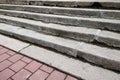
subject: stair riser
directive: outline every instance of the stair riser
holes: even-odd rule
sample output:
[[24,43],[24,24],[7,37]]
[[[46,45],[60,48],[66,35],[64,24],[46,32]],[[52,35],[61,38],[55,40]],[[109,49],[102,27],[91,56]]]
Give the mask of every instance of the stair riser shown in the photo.
[[[7,4],[16,4],[23,5],[21,4],[26,5],[41,5],[54,6],[70,7],[92,7],[90,6],[94,5],[95,1],[11,1],[11,0],[10,1],[8,0],[7,2],[5,1],[1,1],[0,3]],[[119,9],[120,8],[120,4],[119,6],[120,2],[116,2],[116,1],[111,2],[109,1],[110,2],[103,1],[99,1],[100,2],[97,1],[95,2],[98,2],[98,6],[99,4],[100,6],[98,7],[105,8],[115,8]]]
[[33,30],[39,32],[45,33],[53,35],[62,37],[69,38],[77,40],[80,40],[88,42],[93,42],[95,37],[97,36],[95,35],[89,34],[79,33],[67,31],[57,29],[45,27],[44,26],[40,26],[29,24],[16,21],[9,20],[0,18],[0,22],[1,22],[13,25],[22,27]]
[[120,39],[115,39],[103,37],[98,37],[98,39],[96,39],[98,42],[106,44],[110,46],[119,48],[120,50]]
[[[103,32],[98,31],[100,30],[95,30],[93,31],[97,33],[91,34],[93,33],[89,34],[83,33],[78,32],[80,33],[70,31],[57,29],[43,26],[41,25],[35,25],[22,22],[16,21],[11,20],[7,19],[0,18],[0,22],[6,23],[9,24],[18,26],[27,28],[28,29],[29,29],[40,32],[49,34],[62,37],[68,38],[76,40],[81,40],[87,42],[93,42],[95,40],[101,43],[103,43],[109,46],[118,47],[120,47],[120,40],[119,39],[111,38],[107,38],[103,36],[98,36]],[[111,34],[111,35],[115,36],[112,34]]]
[[[119,67],[120,69],[120,62],[117,62],[113,60],[105,59],[104,57],[96,56],[90,54],[86,54],[88,55],[82,56],[85,60],[86,60],[97,65],[99,65],[105,68],[108,68],[114,70],[120,71]],[[81,57],[81,55],[82,54],[77,55]]]
[[62,15],[77,16],[93,17],[103,18],[114,19],[120,19],[120,12],[119,11],[115,11],[115,12],[111,10],[112,11],[105,11],[99,10],[101,11],[96,10],[92,9],[94,10],[85,9],[87,10],[83,9],[84,10],[80,9],[68,8],[69,9],[65,8],[62,8],[62,9],[58,7],[58,10],[57,8],[47,7],[43,7],[43,6],[38,8],[34,7],[30,7],[18,6],[10,6],[0,5],[0,7],[1,9],[14,10],[27,11],[41,13],[45,13],[56,14],[60,15],[58,14]]
[[[82,51],[75,49],[65,46],[63,46],[58,44],[52,43],[42,40],[29,36],[26,35],[28,34],[23,35],[19,34],[19,31],[18,34],[15,30],[15,33],[13,30],[13,32],[2,30],[0,28],[0,33],[2,33],[8,35],[13,35],[13,36],[22,40],[28,41],[39,45],[42,46],[54,49],[55,50],[56,50],[71,56],[76,57],[78,56],[83,58],[88,61],[98,65],[102,65],[103,67],[107,67],[106,68],[120,71],[120,67],[119,69],[120,65],[120,62],[115,61],[113,60],[107,59],[104,57],[100,57],[95,55],[89,54],[89,51],[84,51],[80,50]],[[81,46],[85,45],[87,44],[81,44]],[[23,31],[22,33],[24,33]]]
[[0,30],[0,33],[10,36],[13,36],[21,40],[27,41],[35,44],[49,48],[56,50],[65,54],[66,56],[66,54],[70,56],[77,57],[77,53],[79,53],[74,49],[60,45],[48,42],[42,40],[36,39],[35,38],[23,35],[22,35],[15,33],[2,30]]
[[0,11],[0,14],[5,15],[14,16],[15,17],[19,17],[31,19],[38,20],[46,22],[55,23],[67,25],[77,26],[86,27],[92,28],[107,29],[116,31],[120,31],[120,23],[114,23],[104,22],[94,21],[90,20],[92,21],[85,19],[87,20],[73,18],[69,17],[71,18],[66,17],[68,18],[63,17],[55,16],[36,15],[32,14],[20,13],[12,12]]

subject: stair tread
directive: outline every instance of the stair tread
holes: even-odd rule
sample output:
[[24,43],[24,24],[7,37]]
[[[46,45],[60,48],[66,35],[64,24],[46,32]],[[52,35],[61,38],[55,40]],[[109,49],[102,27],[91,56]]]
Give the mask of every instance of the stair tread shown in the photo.
[[112,23],[116,23],[120,24],[120,20],[115,20],[113,19],[114,20],[110,19],[97,18],[93,18],[79,17],[75,17],[74,15],[74,17],[62,15],[49,14],[37,13],[30,12],[26,11],[22,11],[8,10],[0,9],[0,11],[5,11],[9,13],[10,12],[20,13],[29,14],[43,16],[53,17],[64,18],[74,19],[81,20],[86,20],[100,22],[105,22]]
[[[26,47],[19,51],[22,54],[38,60],[49,65],[51,65],[56,68],[82,79],[87,80],[119,80],[120,78],[119,71],[120,73],[120,9],[119,11],[120,5],[120,0],[99,0],[101,1],[95,0],[57,0],[59,1],[53,0],[41,0],[43,1],[38,0],[34,1],[35,0],[13,1],[7,0],[7,2],[1,1],[0,0],[0,34],[8,35],[21,40],[26,41],[32,43],[27,47]],[[0,35],[1,39],[4,39],[4,36]],[[36,44],[40,46],[38,47],[31,44]],[[93,9],[91,8],[96,8],[95,7],[99,9]],[[82,7],[81,8],[77,8],[74,7]],[[93,74],[90,73],[95,73],[93,77]],[[82,8],[83,7],[85,7],[87,8]],[[89,15],[87,14],[92,13]],[[73,7],[75,8],[69,8]],[[18,5],[13,5],[16,4]],[[78,14],[81,13],[80,15]]]
[[[111,71],[107,69],[105,69],[101,67],[92,65],[92,64],[85,62],[84,62],[80,60],[69,57],[63,55],[58,52],[55,52],[39,46],[37,46],[30,44],[24,42],[17,39],[11,38],[7,36],[0,34],[0,43],[1,45],[11,49],[20,53],[27,56],[37,60],[44,63],[48,64],[48,65],[56,68],[60,70],[61,71],[68,73],[75,76],[76,77],[81,79],[81,78],[85,80],[102,80],[100,79],[105,80],[119,80],[120,76],[118,73]],[[90,73],[93,72],[94,74],[94,75]],[[12,44],[11,42],[12,40]],[[19,42],[19,46],[18,44]],[[8,44],[9,43],[11,44]],[[21,46],[22,45],[24,46]],[[15,49],[16,48],[18,49]]]
[[120,20],[103,19],[99,18],[87,18],[79,17],[75,17],[60,15],[47,14],[37,13],[23,11],[19,11],[7,10],[0,9],[0,14],[5,15],[13,16],[18,17],[22,17],[32,19],[41,21],[54,23],[66,25],[70,25],[79,27],[79,26],[83,27],[94,28],[102,29],[106,29],[114,31],[120,31],[120,26],[119,28],[120,24]]
[[[113,0],[115,1],[111,0],[99,0],[101,1],[95,0],[71,0],[73,1],[69,0],[56,0],[58,1],[54,0],[41,0],[44,1],[56,1],[54,2],[64,1],[73,2],[71,1],[82,2],[120,2],[119,0]],[[28,0],[31,1],[42,1],[40,0]]]
[[63,10],[61,9],[70,10],[78,10],[82,11],[80,10],[91,11],[102,11],[105,12],[103,11],[108,12],[120,12],[120,10],[116,10],[112,9],[108,10],[110,9],[99,9],[85,8],[75,8],[63,7],[49,6],[43,6],[39,5],[41,6],[31,5],[19,5],[15,4],[17,5],[13,4],[0,4],[0,6],[4,6],[13,7],[11,6],[16,7],[21,7],[26,8],[24,7],[29,8],[43,8],[54,9]]
[[[47,47],[49,47],[65,53],[69,55],[71,55],[75,57],[78,56],[83,58],[88,61],[98,65],[101,65],[108,68],[118,70],[120,71],[119,66],[120,68],[120,51],[115,49],[105,48],[107,47],[102,47],[91,44],[86,43],[84,42],[78,41],[67,39],[62,38],[54,36],[42,34],[43,33],[38,33],[34,31],[26,29],[20,28],[13,26],[1,23],[0,26],[0,32],[8,35],[12,34],[13,35],[16,37],[20,38],[21,39],[30,41],[35,43],[38,42],[40,46],[41,45]],[[69,49],[69,52],[68,52],[64,50]]]
[[[118,33],[113,32],[104,30],[96,29],[88,28],[84,27],[80,27],[68,26],[58,24],[50,23],[45,23],[40,21],[36,21],[27,19],[20,18],[7,16],[1,15],[0,14],[0,19],[10,20],[14,22],[15,22],[19,23],[17,22],[24,23],[21,25],[25,24],[34,25],[32,26],[26,26],[28,27],[24,26],[27,28],[29,29],[30,28],[33,30],[41,32],[43,32],[55,35],[59,35],[63,37],[66,37],[78,40],[81,40],[89,42],[93,42],[95,40],[102,42],[103,42],[108,45],[110,46],[119,47],[120,47],[120,34]],[[53,30],[56,31],[58,31],[54,33]],[[70,33],[72,35],[66,35]],[[88,37],[83,37],[86,36]],[[107,39],[107,43],[106,41]],[[112,39],[112,43],[111,41]],[[75,36],[77,37],[74,37]],[[112,44],[109,44],[110,43]]]
[[97,9],[83,8],[73,8],[61,7],[57,7],[49,6],[51,7],[47,6],[42,6],[28,5],[20,5],[6,4],[0,4],[0,8],[3,9],[11,10],[26,11],[40,13],[47,13],[61,15],[73,16],[77,16],[80,17],[78,16],[87,17],[93,17],[97,18],[96,17],[100,18],[113,19],[117,19],[119,20],[120,18],[120,14],[119,16],[120,12],[119,10],[115,10],[111,9],[113,10],[101,9]]
[[65,0],[60,1],[62,0],[55,1],[57,0],[48,0],[50,1],[46,0],[43,1],[39,0],[36,1],[32,0],[24,0],[20,1],[22,0],[18,1],[20,0],[15,1],[11,1],[11,0],[10,1],[8,0],[7,2],[3,0],[3,1],[0,2],[1,3],[7,4],[5,3],[10,4],[18,4],[33,5],[43,5],[52,6],[56,6],[71,7],[80,7],[78,6],[83,7],[92,7],[94,4],[96,6],[97,5],[102,8],[115,8],[119,9],[120,7],[119,3],[120,5],[120,1],[118,0],[99,0],[101,1],[95,0],[90,1],[88,0],[83,0],[85,1],[81,0],[83,1],[79,0],[75,1],[77,0],[70,0],[64,1]]

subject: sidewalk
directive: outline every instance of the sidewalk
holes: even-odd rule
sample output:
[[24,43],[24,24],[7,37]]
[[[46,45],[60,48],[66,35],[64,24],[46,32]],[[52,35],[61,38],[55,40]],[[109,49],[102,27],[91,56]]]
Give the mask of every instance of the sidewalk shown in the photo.
[[69,75],[59,71],[51,67],[47,66],[47,65],[40,62],[38,62],[32,59],[18,53],[14,52],[13,51],[8,49],[1,46],[0,47],[0,80],[77,80],[77,79]]
[[[108,69],[103,68],[99,66],[96,66],[86,62],[70,57],[58,52],[39,46],[16,39],[3,35],[0,34],[0,69],[0,80],[11,80],[11,79],[16,80],[26,80],[26,76],[27,78],[27,80],[78,80],[78,79],[80,80],[120,80],[120,74],[115,72]],[[1,47],[2,46],[6,47],[7,48],[5,48]],[[27,57],[23,56],[24,55],[29,56]],[[38,79],[32,79],[34,78],[40,78]],[[17,77],[19,78],[20,76],[20,79],[17,79]],[[49,65],[49,67],[47,66],[45,65]],[[10,79],[6,79],[6,78],[10,78]],[[12,50],[9,50],[7,49],[11,49]],[[37,60],[38,62],[34,61]],[[75,78],[71,77],[74,76]],[[34,60],[32,60],[32,59],[36,59]],[[13,52],[14,50],[15,52]],[[69,75],[67,74],[71,74]],[[27,66],[29,67],[26,67]],[[22,79],[23,78],[25,79]],[[47,79],[44,79],[45,78]]]

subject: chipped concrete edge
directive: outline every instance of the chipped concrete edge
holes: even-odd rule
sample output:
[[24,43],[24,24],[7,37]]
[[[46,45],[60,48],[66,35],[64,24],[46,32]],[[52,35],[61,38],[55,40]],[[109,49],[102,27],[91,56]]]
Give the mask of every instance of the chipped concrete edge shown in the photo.
[[[44,63],[59,70],[76,77],[80,79],[81,80],[81,79],[86,80],[98,80],[102,78],[104,80],[116,80],[120,80],[120,75],[117,74],[117,73],[101,68],[102,67],[93,66],[87,63],[85,63],[81,61],[65,56],[60,54],[56,52],[50,51],[40,47],[30,44],[27,43],[19,40],[15,39],[2,35],[0,35],[0,45],[1,45],[5,47],[9,48],[19,53],[32,58],[39,61]],[[95,76],[92,76],[90,71],[95,72]],[[16,47],[19,47],[15,49],[12,49]],[[15,41],[15,44],[12,42]],[[11,47],[11,46],[12,43],[12,46],[15,46],[13,47]],[[105,76],[109,76],[109,78],[107,77]],[[98,73],[103,73],[101,74]],[[86,71],[87,69],[87,73]],[[8,43],[10,44],[7,44]],[[18,44],[20,45],[17,45]],[[36,54],[38,55],[35,55]],[[96,76],[98,77],[95,77]]]

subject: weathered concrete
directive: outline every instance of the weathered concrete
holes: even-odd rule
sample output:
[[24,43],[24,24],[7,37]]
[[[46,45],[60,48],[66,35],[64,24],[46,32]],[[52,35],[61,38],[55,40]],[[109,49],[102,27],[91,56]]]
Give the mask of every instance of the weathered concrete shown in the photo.
[[[118,47],[120,48],[120,33],[116,34],[118,33],[114,33],[109,31],[101,31],[98,36],[100,37],[96,37],[96,39],[98,42],[102,42],[108,45],[110,45]],[[114,37],[115,40],[113,40]],[[116,45],[117,45],[118,46],[116,46]]]
[[[13,36],[16,38],[30,42],[42,46],[61,52],[61,53],[56,52],[51,51],[43,48],[39,48],[35,46],[29,46],[28,48],[29,44],[24,45],[19,42],[20,46],[19,48],[17,44],[18,43],[16,40],[15,45],[12,45],[14,40],[9,39],[4,37],[0,35],[0,44],[15,50],[15,51],[19,51],[23,54],[53,66],[66,72],[86,80],[120,80],[120,75],[108,69],[110,69],[120,71],[120,49],[119,51],[120,45],[120,14],[119,16],[120,1],[107,1],[109,0],[103,1],[104,0],[92,2],[90,1],[65,1],[32,1],[26,0],[28,1],[5,0],[5,3],[16,4],[20,4],[20,5],[16,5],[0,4],[0,14],[4,14],[0,16],[0,22],[8,23],[6,24],[0,23],[0,33],[5,34],[9,36]],[[72,8],[66,8],[69,7],[87,7],[91,8],[95,7],[100,8],[107,8],[111,9],[116,8],[116,10],[94,9]],[[77,58],[76,60],[69,57],[65,56],[65,55],[67,55]],[[97,41],[101,44],[95,44],[97,43],[91,44],[95,41]],[[64,6],[62,7],[50,7],[50,5],[53,6]],[[42,5],[40,6],[32,6],[34,5]],[[84,61],[85,62],[81,61],[81,57]],[[89,64],[89,63],[93,63],[94,65]],[[104,43],[104,45],[100,46],[100,45]],[[105,47],[105,44],[109,46]],[[64,56],[60,54],[65,54]],[[80,59],[80,60],[77,60],[79,57]],[[106,68],[107,69],[103,69],[103,67]],[[27,4],[25,5],[21,5],[22,4]],[[3,10],[3,9],[7,9],[8,10]],[[29,19],[24,19],[24,18],[28,18]],[[86,42],[90,42],[91,43],[86,43]],[[9,15],[9,16],[5,16],[5,15]],[[15,16],[13,17],[9,17],[11,16]],[[98,66],[102,66],[102,67],[98,67]],[[21,17],[23,18],[18,18]],[[29,20],[32,19],[34,20]],[[39,21],[34,21],[37,20]],[[45,22],[40,22],[43,21]],[[115,31],[117,32],[112,32]],[[118,47],[117,49],[115,48]]]
[[[2,35],[0,35],[0,44],[17,52],[20,50],[20,53],[30,57],[47,64],[56,68],[60,70],[75,76],[79,78],[81,78],[85,80],[102,80],[100,79],[105,80],[118,80],[120,79],[120,75],[116,73],[106,69],[104,69],[100,67],[94,66],[88,63],[83,62],[79,60],[75,59],[62,55],[61,54],[61,53],[54,52],[41,47],[36,46],[32,45],[28,47],[24,48],[25,47],[20,48],[22,43],[28,44],[22,41],[18,41],[20,40],[15,39]],[[13,43],[11,44],[7,45],[6,44],[9,43]],[[17,45],[17,48],[19,47],[19,49],[18,49],[14,49],[16,48]],[[18,44],[13,44],[16,43]],[[12,45],[12,49],[11,47]],[[94,74],[91,74],[92,73]]]
[[94,29],[89,29],[81,27],[74,27],[70,26],[68,27],[61,25],[49,23],[50,24],[46,23],[48,24],[39,21],[27,20],[29,19],[16,18],[7,16],[3,16],[0,18],[1,20],[1,22],[13,24],[17,26],[25,27],[25,28],[33,30],[40,32],[48,33],[53,35],[70,38],[78,40],[83,40],[88,42],[92,42],[93,41],[95,36],[100,30]]
[[115,19],[120,19],[120,11],[118,10],[112,10],[98,9],[91,9],[87,8],[89,9],[85,8],[72,8],[58,7],[54,7],[44,6],[40,6],[26,5],[16,5],[4,4],[0,4],[0,9],[14,10],[27,11],[41,13],[46,13],[55,14],[62,15],[77,16],[92,17],[104,18]]
[[69,25],[75,26],[79,27],[77,26],[84,27],[92,28],[107,29],[116,31],[120,31],[120,20],[113,20],[107,19],[95,18],[91,18],[75,17],[67,16],[59,15],[45,14],[39,13],[35,13],[23,11],[19,11],[5,10],[0,9],[0,14],[5,15],[7,15],[17,17],[29,18],[30,19],[38,20],[46,22],[56,23],[60,24]]
[[101,7],[105,8],[103,7],[108,8],[120,8],[120,1],[118,0],[99,0],[101,1],[95,0],[2,0],[0,3],[4,3],[7,4],[5,3],[10,4],[18,4],[33,5],[43,5],[52,6],[56,6],[71,7],[90,7],[94,5],[96,3],[100,5],[100,7]]
[[120,49],[120,34],[118,33],[116,33],[108,31],[102,30],[102,31],[98,29],[95,29],[82,27],[66,26],[62,25],[49,23],[50,24],[46,23],[45,23],[38,21],[31,20],[20,18],[11,17],[7,16],[2,16],[2,14],[0,20],[3,20],[0,22],[2,22],[15,25],[18,26],[25,27],[25,28],[40,32],[47,33],[53,35],[59,36],[67,38],[75,39],[76,40],[80,40],[88,42],[94,42],[92,41],[97,40],[99,42],[107,44],[107,45],[115,47],[119,47]]
[[119,50],[111,49],[107,48],[94,45],[78,41],[66,39],[58,37],[42,34],[29,30],[21,28],[17,29],[19,28],[12,26],[3,24],[6,26],[3,27],[3,26],[4,25],[0,26],[0,32],[4,34],[10,35],[11,34],[20,39],[28,41],[40,45],[51,48],[66,54],[69,55],[76,57],[78,56],[83,58],[88,61],[98,65],[102,65],[103,67],[107,67],[106,68],[120,71],[120,52]]
[[32,45],[32,46],[26,48],[21,51],[21,53],[28,56],[41,61],[49,65],[56,67],[56,68],[68,73],[69,73],[77,77],[81,78],[85,80],[118,80],[120,79],[120,75],[117,74],[117,73],[110,71],[106,69],[101,68],[96,66],[93,66],[87,63],[83,62],[82,61],[71,58],[64,56],[59,53],[54,52],[49,50],[47,50],[43,48]]

